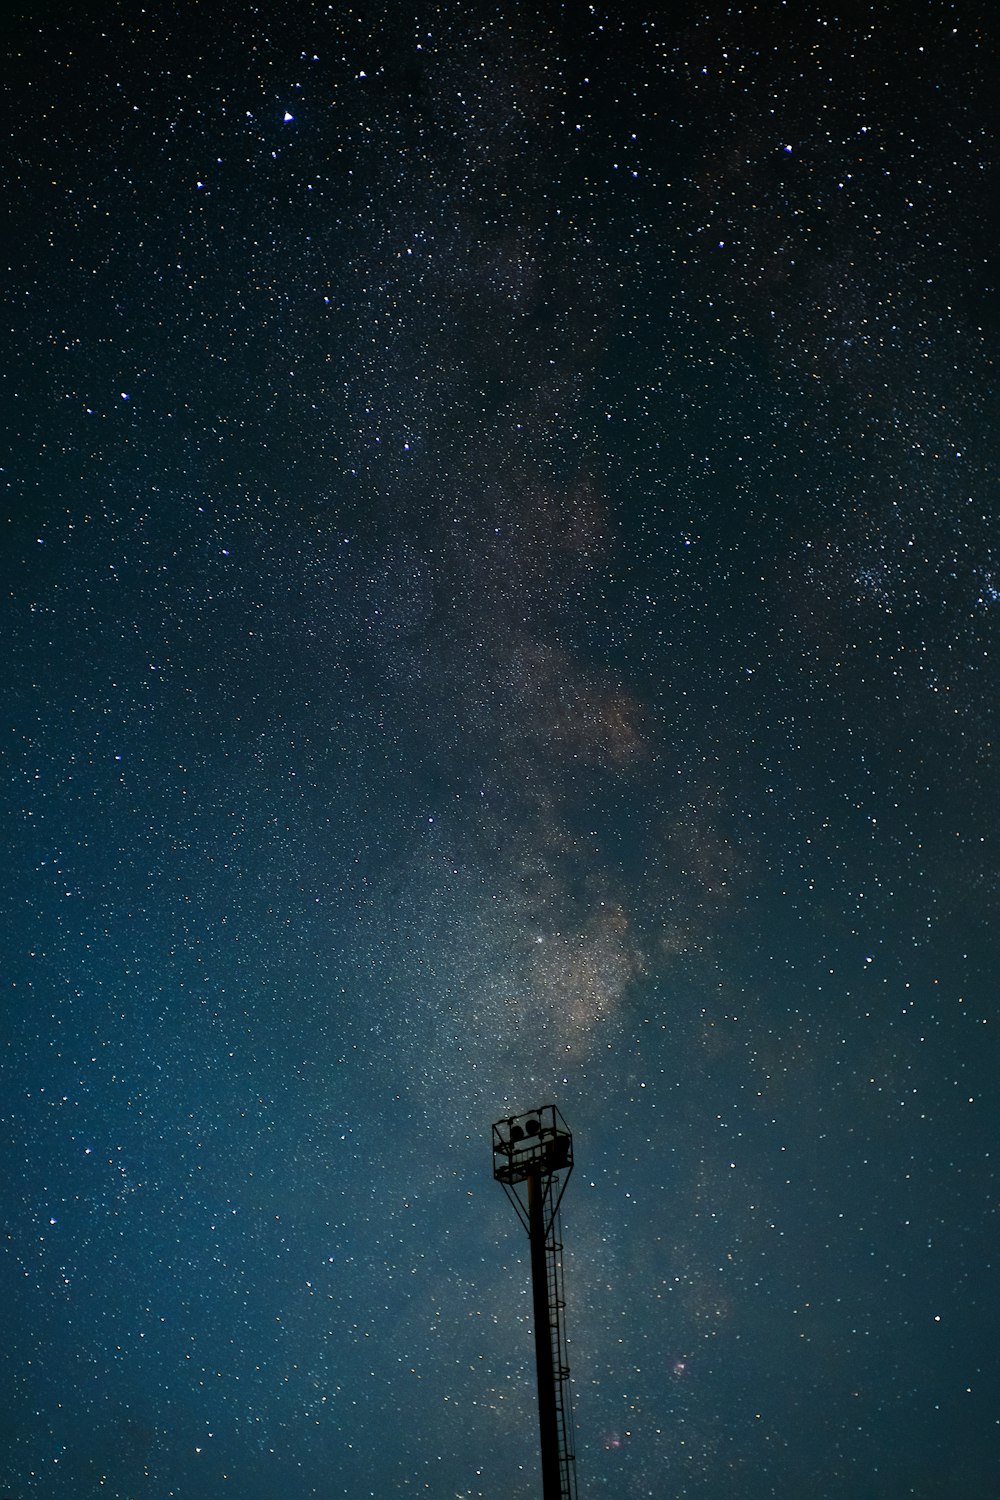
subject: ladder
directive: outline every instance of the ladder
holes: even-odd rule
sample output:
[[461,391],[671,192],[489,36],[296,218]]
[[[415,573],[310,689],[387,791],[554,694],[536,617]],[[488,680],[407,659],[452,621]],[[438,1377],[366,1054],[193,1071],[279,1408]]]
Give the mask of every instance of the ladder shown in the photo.
[[575,1438],[569,1365],[563,1313],[565,1308],[560,1217],[558,1208],[552,1218],[546,1240],[547,1284],[559,1443],[559,1460],[561,1500],[577,1500],[577,1489],[575,1459]]

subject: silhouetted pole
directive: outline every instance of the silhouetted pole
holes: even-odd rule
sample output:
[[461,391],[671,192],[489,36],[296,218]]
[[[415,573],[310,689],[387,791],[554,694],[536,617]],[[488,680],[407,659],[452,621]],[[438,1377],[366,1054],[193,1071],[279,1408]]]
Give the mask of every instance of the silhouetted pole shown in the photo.
[[563,1324],[562,1247],[559,1237],[559,1206],[573,1166],[572,1136],[555,1105],[550,1104],[517,1116],[510,1116],[492,1125],[493,1177],[500,1182],[529,1237],[539,1418],[543,1500],[576,1500],[577,1495],[571,1391]]
[[535,1344],[543,1491],[543,1500],[561,1500],[562,1492],[559,1457],[559,1438],[549,1302],[543,1193],[540,1169],[534,1166],[527,1175],[527,1189],[535,1335]]

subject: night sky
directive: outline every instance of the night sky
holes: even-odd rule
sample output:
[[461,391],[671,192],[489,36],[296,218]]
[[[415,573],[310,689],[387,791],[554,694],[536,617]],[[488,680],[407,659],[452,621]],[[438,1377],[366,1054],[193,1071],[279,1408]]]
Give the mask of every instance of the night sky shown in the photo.
[[540,1495],[527,1238],[492,1175],[491,1122],[554,1101],[575,1135],[563,1227],[581,1497],[993,1500],[1000,1492],[999,1134],[996,987],[1000,581],[996,114],[999,23],[973,2],[490,3],[46,3],[5,22],[3,615],[3,1007],[0,1493],[11,1500],[534,1499]]

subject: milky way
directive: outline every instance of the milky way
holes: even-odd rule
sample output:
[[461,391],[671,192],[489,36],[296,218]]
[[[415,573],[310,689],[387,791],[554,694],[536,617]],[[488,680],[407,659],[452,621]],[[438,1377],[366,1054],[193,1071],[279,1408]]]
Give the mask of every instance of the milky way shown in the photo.
[[563,1207],[580,1493],[631,1497],[992,1495],[998,1465],[991,1251],[997,1197],[993,953],[997,908],[996,178],[990,69],[997,27],[964,1],[920,6],[682,5],[643,16],[585,6],[215,7],[20,14],[8,30],[8,301],[3,638],[6,647],[4,1204],[3,1493],[148,1500],[426,1494],[520,1500],[539,1494],[525,1236],[491,1177],[491,1121],[554,1100],[574,1130],[577,1165]]

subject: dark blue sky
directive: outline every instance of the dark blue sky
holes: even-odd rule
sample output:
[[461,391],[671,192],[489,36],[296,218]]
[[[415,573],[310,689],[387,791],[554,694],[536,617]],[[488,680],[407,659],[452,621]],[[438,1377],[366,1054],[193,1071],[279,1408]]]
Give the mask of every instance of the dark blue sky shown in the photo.
[[631,11],[591,5],[23,5],[6,28],[8,317],[2,631],[5,654],[3,1192],[0,1492],[15,1499],[194,1500],[419,1496],[528,1500],[539,1493],[526,1237],[491,1176],[491,1121],[554,1100],[574,1131],[577,1166],[563,1206],[581,1496],[989,1500],[998,1475],[996,1023],[998,630],[995,26],[975,4],[706,4]]

